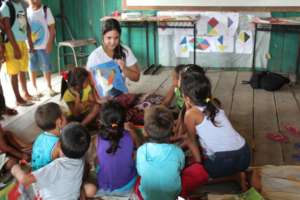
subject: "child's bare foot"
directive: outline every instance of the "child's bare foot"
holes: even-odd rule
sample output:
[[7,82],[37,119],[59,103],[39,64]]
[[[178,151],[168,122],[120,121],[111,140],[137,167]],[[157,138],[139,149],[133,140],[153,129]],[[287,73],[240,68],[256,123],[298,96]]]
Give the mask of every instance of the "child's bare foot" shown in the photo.
[[249,184],[247,180],[246,173],[244,172],[240,172],[236,174],[236,180],[240,185],[242,191],[245,192],[249,189]]

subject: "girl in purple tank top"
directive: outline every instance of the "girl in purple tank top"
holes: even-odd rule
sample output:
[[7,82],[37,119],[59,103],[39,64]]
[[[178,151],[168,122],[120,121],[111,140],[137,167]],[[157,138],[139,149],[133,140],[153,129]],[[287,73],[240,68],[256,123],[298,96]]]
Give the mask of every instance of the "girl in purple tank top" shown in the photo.
[[129,192],[133,187],[135,183],[137,173],[136,170],[134,157],[137,141],[137,136],[131,125],[125,122],[126,113],[124,108],[116,102],[112,101],[109,101],[103,105],[100,114],[100,129],[97,137],[96,146],[96,152],[98,161],[99,169],[97,176],[98,185],[101,192],[112,194],[117,194]]

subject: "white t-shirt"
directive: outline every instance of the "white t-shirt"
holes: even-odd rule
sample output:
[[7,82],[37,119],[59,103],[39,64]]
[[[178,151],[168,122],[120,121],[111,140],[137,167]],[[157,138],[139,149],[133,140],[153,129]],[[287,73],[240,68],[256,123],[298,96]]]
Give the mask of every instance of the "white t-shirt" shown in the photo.
[[80,195],[80,190],[84,168],[84,161],[81,159],[72,159],[65,157],[60,158],[56,159],[49,164],[33,172],[32,173],[36,179],[36,183],[33,185],[35,190],[38,194],[43,200],[78,200]]
[[[225,114],[224,110],[220,109],[215,118],[216,126],[205,116],[203,120],[200,124],[196,125],[196,132],[199,137],[199,141],[203,149],[205,154],[209,156],[217,152],[221,152],[238,150],[245,145],[245,140],[232,126],[230,122]],[[205,109],[197,107],[202,111]]]
[[[97,91],[100,96],[114,96],[114,91],[119,91],[127,94],[128,90],[125,84],[125,79],[119,66],[116,61],[109,57],[101,46],[92,52],[88,58],[87,65],[87,70],[91,71],[93,78],[95,82]],[[125,49],[124,52],[126,56],[126,67],[130,67],[137,63],[137,59],[132,52],[128,46],[122,45]]]
[[32,39],[34,46],[35,49],[45,49],[48,41],[49,39],[49,31],[48,26],[53,25],[55,22],[54,18],[50,9],[50,8],[47,7],[47,15],[44,11],[43,5],[37,10],[33,10],[32,7],[28,7],[27,10],[27,15],[29,24],[31,28],[31,33]]

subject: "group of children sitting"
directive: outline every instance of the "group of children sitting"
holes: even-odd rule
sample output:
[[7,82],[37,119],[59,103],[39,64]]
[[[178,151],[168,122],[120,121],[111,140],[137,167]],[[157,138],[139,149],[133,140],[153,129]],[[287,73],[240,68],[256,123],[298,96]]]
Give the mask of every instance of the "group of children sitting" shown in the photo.
[[[137,130],[135,124],[126,120],[127,110],[115,99],[101,99],[96,95],[88,73],[84,68],[75,68],[65,75],[62,86],[62,98],[69,107],[69,112],[66,117],[59,105],[55,103],[47,103],[38,107],[35,114],[36,125],[43,130],[35,140],[32,148],[31,161],[32,172],[28,173],[24,172],[19,164],[12,165],[11,172],[22,185],[29,185],[33,183],[35,195],[44,199],[71,199],[107,195],[127,195],[134,191],[139,200],[154,199],[174,200],[179,196],[186,198],[197,188],[208,182],[215,182],[227,180],[239,180],[243,190],[247,189],[244,171],[250,166],[250,151],[244,139],[232,126],[221,107],[221,103],[211,95],[211,84],[204,71],[201,67],[194,65],[180,65],[175,68],[173,75],[173,84],[168,93],[160,105],[153,105],[145,109],[143,131],[141,135]],[[93,183],[86,178],[91,171],[95,171],[97,181]],[[96,122],[97,128],[93,127],[96,135],[92,136],[88,128],[92,122]],[[174,109],[170,110],[172,99],[174,99],[178,112],[174,115]]]

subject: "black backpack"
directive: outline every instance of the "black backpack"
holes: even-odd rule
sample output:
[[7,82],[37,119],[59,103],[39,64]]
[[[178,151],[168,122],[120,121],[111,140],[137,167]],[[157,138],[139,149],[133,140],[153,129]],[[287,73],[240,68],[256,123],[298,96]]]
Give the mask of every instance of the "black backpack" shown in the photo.
[[276,73],[263,71],[264,72],[258,72],[254,71],[249,81],[242,81],[243,84],[250,84],[253,89],[264,89],[268,91],[275,91],[280,89],[284,84],[288,84],[290,82],[289,78],[288,78]]

